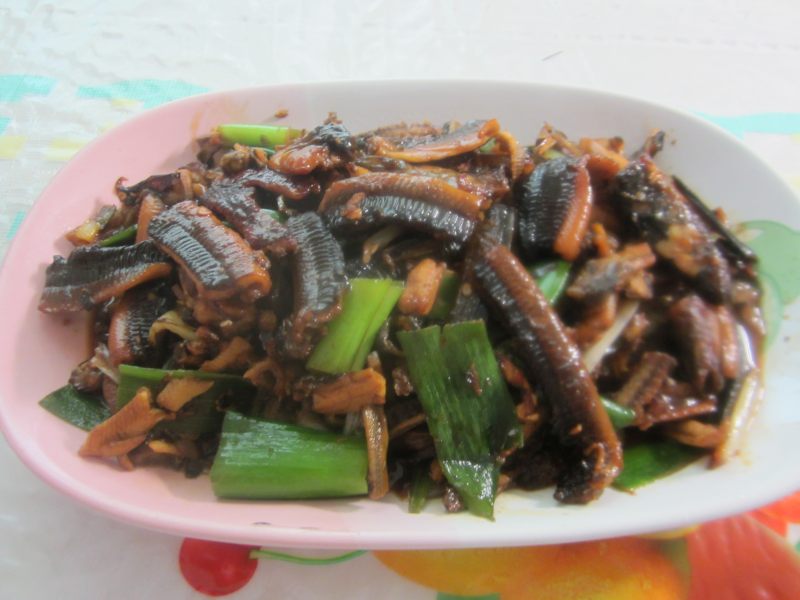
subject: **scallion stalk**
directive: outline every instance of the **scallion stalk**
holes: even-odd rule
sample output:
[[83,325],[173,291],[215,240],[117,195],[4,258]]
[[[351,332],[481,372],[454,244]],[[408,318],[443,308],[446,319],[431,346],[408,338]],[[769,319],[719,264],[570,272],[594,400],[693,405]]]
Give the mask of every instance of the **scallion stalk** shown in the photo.
[[367,452],[363,436],[346,436],[297,426],[251,418],[230,411],[226,414],[219,448],[210,472],[210,476],[214,493],[221,498],[278,499],[299,499],[353,496],[367,494]]
[[102,247],[109,247],[119,245],[135,239],[138,228],[137,223],[120,230],[109,236],[99,241],[98,245]]
[[344,295],[341,313],[329,323],[327,335],[317,344],[306,365],[308,369],[331,374],[338,374],[362,369],[380,328],[390,314],[402,293],[403,283],[387,279],[370,279],[356,278],[351,281],[351,289]]
[[303,131],[285,126],[242,124],[224,124],[217,127],[223,141],[232,144],[240,144],[248,146],[259,147],[274,149],[278,146],[284,145],[303,135]]
[[160,390],[161,385],[170,379],[191,378],[216,381],[226,385],[249,390],[250,384],[240,376],[206,371],[177,369],[169,370],[122,364],[119,367],[120,379],[117,391],[117,408],[120,408],[133,398],[139,388],[144,387],[150,388],[154,395]]
[[634,410],[628,407],[625,407],[605,397],[601,397],[601,400],[606,411],[613,425],[616,429],[621,429],[632,425],[636,418],[636,414]]
[[584,351],[583,356],[584,363],[589,372],[593,372],[595,368],[599,365],[605,355],[611,348],[633,318],[637,312],[639,307],[639,301],[633,300],[625,300],[621,305],[618,310],[613,324],[607,329],[603,333],[593,344]]

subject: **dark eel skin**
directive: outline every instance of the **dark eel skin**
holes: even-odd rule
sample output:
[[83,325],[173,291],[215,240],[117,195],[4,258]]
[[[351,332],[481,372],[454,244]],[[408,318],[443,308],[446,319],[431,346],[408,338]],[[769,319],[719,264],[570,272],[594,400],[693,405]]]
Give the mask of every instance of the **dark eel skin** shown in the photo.
[[336,182],[329,187],[318,209],[327,219],[333,233],[359,232],[390,224],[397,224],[424,231],[449,242],[453,251],[462,248],[473,232],[481,213],[480,208],[482,199],[477,195],[455,188],[438,178],[387,172],[379,172],[354,177]]
[[466,153],[478,149],[498,133],[500,129],[497,119],[490,120],[477,120],[469,121],[459,128],[436,135],[428,137],[411,138],[407,143],[393,144],[388,144],[378,149],[379,154],[393,158],[415,163],[436,161]]
[[203,197],[199,199],[200,204],[212,210],[240,233],[253,249],[260,250],[264,249],[273,254],[280,256],[292,251],[295,247],[285,226],[277,221],[267,212],[261,209],[252,195],[253,191],[239,180],[221,180],[210,185]]
[[520,245],[524,256],[532,260],[545,255],[557,254],[570,261],[574,261],[580,253],[581,242],[588,226],[589,215],[593,199],[589,175],[585,160],[576,160],[566,156],[546,161],[535,168],[532,174],[522,181],[517,197],[519,220]]
[[170,256],[185,270],[197,287],[201,295],[208,299],[226,299],[240,294],[244,300],[253,301],[266,295],[271,287],[267,259],[261,252],[255,252],[238,233],[222,224],[209,209],[199,206],[192,201],[185,201],[177,204],[153,218],[148,227],[148,233],[163,251]]
[[595,385],[583,362],[579,349],[570,341],[560,320],[539,289],[535,281],[510,249],[491,236],[481,232],[475,241],[477,251],[472,267],[473,275],[484,301],[494,309],[516,340],[528,377],[540,385],[552,410],[553,426],[564,449],[566,469],[559,475],[555,498],[564,503],[586,503],[598,497],[620,472],[622,465],[622,450],[620,442],[601,402]]
[[[517,216],[514,208],[504,204],[496,204],[488,210],[485,221],[480,228],[506,246],[511,247],[516,233]],[[486,320],[489,316],[485,305],[471,285],[461,285],[458,292],[453,308],[448,316],[448,322],[454,323],[479,319]],[[471,282],[471,263],[473,259],[473,253],[468,251],[462,273],[462,281]]]
[[235,178],[218,180],[210,185],[199,202],[212,210],[227,221],[241,234],[254,249],[264,250],[273,255],[282,256],[293,251],[295,246],[286,226],[276,220],[259,206],[254,196],[254,188],[258,188],[291,200],[301,200],[313,193],[319,193],[320,189],[319,183],[305,177],[291,177],[268,168],[257,170],[247,170]]
[[672,264],[675,268],[693,281],[706,298],[715,304],[723,304],[730,296],[732,281],[730,267],[710,230],[677,188],[672,180],[661,171],[648,156],[643,155],[623,169],[615,178],[615,197],[617,205],[651,245],[659,256]]
[[294,296],[293,312],[288,319],[284,332],[285,352],[295,358],[307,358],[325,325],[341,311],[341,297],[346,285],[344,256],[339,244],[331,234],[317,213],[304,213],[289,219],[287,226],[297,248],[291,259]]
[[155,320],[167,311],[170,303],[167,299],[151,286],[144,286],[126,292],[122,299],[112,308],[111,319],[108,334],[108,346],[112,364],[116,366],[120,364],[133,364],[144,365],[152,361],[154,349],[148,341],[150,329]]
[[355,149],[355,143],[349,131],[339,123],[327,123],[314,129],[285,147],[280,149],[270,158],[269,163],[271,168],[282,173],[293,175],[306,175],[316,170],[330,170],[339,165],[343,159],[351,160]]
[[77,248],[66,259],[57,255],[46,271],[44,287],[38,309],[45,312],[72,312],[88,309],[114,297],[122,295],[125,291],[150,280],[166,277],[172,270],[172,265],[167,256],[150,241],[143,241],[133,245],[113,247],[87,246]]

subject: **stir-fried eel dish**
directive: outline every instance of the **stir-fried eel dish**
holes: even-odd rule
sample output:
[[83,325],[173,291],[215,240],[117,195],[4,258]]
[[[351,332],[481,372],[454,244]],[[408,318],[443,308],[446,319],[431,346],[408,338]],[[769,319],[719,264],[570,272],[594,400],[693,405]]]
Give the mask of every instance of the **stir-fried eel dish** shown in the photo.
[[705,457],[711,468],[735,455],[760,396],[760,348],[764,334],[755,256],[729,229],[724,212],[710,209],[683,182],[657,166],[665,135],[657,131],[631,152],[620,138],[572,138],[546,124],[532,145],[523,145],[495,119],[464,122],[397,124],[354,135],[333,115],[309,132],[278,126],[222,125],[198,143],[197,160],[171,173],[153,175],[131,186],[121,177],[114,188],[118,200],[66,234],[74,249],[48,266],[39,307],[45,313],[89,311],[92,354],[74,369],[67,384],[42,400],[43,407],[88,432],[79,455],[110,460],[124,470],[164,465],[194,477],[207,473],[219,498],[280,499],[400,495],[415,513],[435,497],[451,512],[465,510],[492,519],[496,495],[505,490],[554,487],[558,502],[584,504],[598,498],[609,485],[629,491]]

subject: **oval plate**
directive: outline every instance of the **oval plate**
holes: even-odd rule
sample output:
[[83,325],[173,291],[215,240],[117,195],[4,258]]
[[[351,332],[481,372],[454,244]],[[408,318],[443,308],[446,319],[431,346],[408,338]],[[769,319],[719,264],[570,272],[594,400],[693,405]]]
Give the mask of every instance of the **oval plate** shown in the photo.
[[[510,492],[499,496],[494,523],[465,514],[445,515],[438,502],[432,502],[421,515],[408,514],[404,502],[392,497],[376,502],[364,499],[304,502],[224,502],[214,499],[207,476],[191,480],[167,470],[143,468],[129,473],[76,455],[84,434],[39,408],[37,400],[64,383],[73,367],[86,357],[82,322],[40,314],[36,309],[46,267],[54,255],[70,251],[63,237],[67,228],[81,222],[101,203],[114,203],[113,184],[121,175],[135,182],[151,174],[171,170],[195,158],[193,140],[221,122],[267,122],[278,109],[289,109],[287,124],[312,128],[334,110],[353,132],[399,121],[467,119],[496,117],[523,142],[532,142],[545,119],[572,137],[622,135],[631,149],[637,147],[652,128],[663,128],[672,140],[658,160],[665,169],[676,173],[701,196],[724,208],[735,221],[777,221],[788,227],[766,224],[782,234],[763,247],[779,247],[776,260],[796,254],[800,208],[791,190],[767,166],[732,136],[698,118],[647,102],[593,91],[522,83],[453,81],[433,82],[326,83],[257,88],[192,97],[141,114],[98,139],[76,156],[49,185],[20,229],[0,273],[0,312],[6,322],[0,346],[0,423],[13,449],[34,472],[65,494],[108,515],[136,525],[187,536],[259,545],[329,548],[435,548],[548,544],[585,540],[675,528],[756,507],[800,487],[800,470],[797,465],[800,431],[800,383],[793,360],[798,347],[798,307],[782,306],[781,332],[769,352],[766,400],[740,458],[712,472],[697,464],[632,495],[608,490],[600,500],[586,506],[557,506],[549,489],[535,493]],[[792,301],[792,290],[773,289],[775,300]]]

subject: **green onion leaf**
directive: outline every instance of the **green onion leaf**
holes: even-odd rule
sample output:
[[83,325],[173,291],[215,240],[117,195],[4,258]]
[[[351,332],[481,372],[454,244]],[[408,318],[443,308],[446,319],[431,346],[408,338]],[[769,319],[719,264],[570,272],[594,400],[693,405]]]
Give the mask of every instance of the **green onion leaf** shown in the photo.
[[448,270],[443,276],[439,288],[437,297],[431,310],[428,314],[427,318],[441,320],[446,319],[454,307],[460,286],[460,279],[456,273]]
[[429,473],[428,466],[425,464],[418,467],[411,485],[409,493],[409,512],[415,514],[421,512],[427,502],[429,493],[433,483]]
[[67,422],[86,431],[90,430],[110,416],[110,411],[101,399],[85,393],[80,392],[71,385],[66,385],[45,396],[39,403],[44,408],[54,415]]
[[561,296],[566,287],[569,276],[572,263],[562,260],[554,260],[536,264],[529,268],[529,271],[536,280],[539,287],[543,294],[550,304],[555,304]]
[[219,432],[222,421],[225,413],[218,408],[217,401],[229,389],[217,382],[209,390],[194,398],[181,409],[176,420],[163,420],[154,427],[153,432],[158,433],[167,432],[195,437],[206,433]]
[[673,473],[687,466],[705,453],[702,449],[691,447],[668,440],[645,443],[625,448],[623,455],[623,471],[614,481],[613,486],[621,490],[630,491],[648,484]]
[[230,392],[249,397],[253,386],[241,376],[213,372],[189,370],[167,370],[122,364],[119,368],[120,372],[120,380],[117,392],[117,409],[121,408],[131,400],[139,388],[146,387],[150,389],[154,397],[170,379],[184,378],[188,377],[214,381],[215,385],[199,396],[193,399],[178,413],[179,418],[161,422],[154,428],[154,432],[168,432],[193,435],[198,435],[219,430],[220,423],[224,415],[217,407],[217,401],[223,394]]
[[407,358],[409,373],[427,416],[427,422],[436,443],[437,455],[445,476],[462,497],[470,511],[477,515],[492,518],[499,471],[497,456],[503,450],[519,445],[521,435],[512,400],[500,371],[483,321],[470,321],[441,327],[435,326],[415,331],[399,332],[398,338]]
[[297,499],[354,496],[367,494],[367,453],[364,436],[349,436],[252,418],[230,411],[226,414],[219,448],[210,472],[214,493],[221,498],[278,499]]

